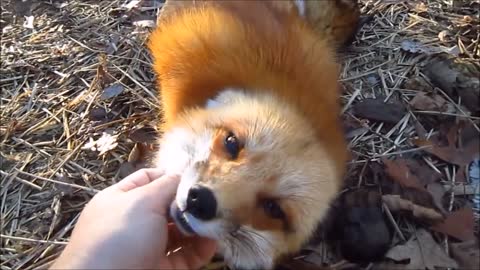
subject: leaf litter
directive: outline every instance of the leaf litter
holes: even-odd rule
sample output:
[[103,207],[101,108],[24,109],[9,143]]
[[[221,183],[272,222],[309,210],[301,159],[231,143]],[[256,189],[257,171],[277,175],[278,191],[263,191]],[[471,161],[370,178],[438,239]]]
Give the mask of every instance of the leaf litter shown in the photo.
[[446,254],[442,247],[437,243],[429,232],[424,229],[418,229],[416,232],[408,242],[403,245],[398,245],[389,250],[386,257],[398,262],[408,260],[408,263],[402,265],[403,269],[410,269],[414,270],[423,269],[435,270],[437,267],[450,268],[457,268],[458,264]]

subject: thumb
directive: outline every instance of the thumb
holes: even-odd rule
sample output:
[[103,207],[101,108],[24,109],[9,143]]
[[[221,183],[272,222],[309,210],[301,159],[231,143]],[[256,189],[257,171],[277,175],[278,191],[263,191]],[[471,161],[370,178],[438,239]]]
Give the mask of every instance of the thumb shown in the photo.
[[146,203],[150,205],[156,213],[163,215],[167,215],[169,207],[175,196],[176,192],[178,186],[180,181],[180,177],[172,175],[165,175],[147,184],[132,191],[142,194],[140,196],[144,197]]

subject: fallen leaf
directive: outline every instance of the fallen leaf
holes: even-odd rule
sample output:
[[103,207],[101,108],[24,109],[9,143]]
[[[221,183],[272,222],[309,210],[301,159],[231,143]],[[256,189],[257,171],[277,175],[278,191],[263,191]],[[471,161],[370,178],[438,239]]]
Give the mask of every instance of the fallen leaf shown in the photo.
[[443,215],[435,210],[430,208],[415,204],[411,201],[404,199],[399,195],[383,195],[382,198],[383,202],[388,206],[390,210],[395,212],[403,210],[411,212],[414,217],[431,221],[443,220]]
[[117,96],[121,94],[124,90],[124,86],[118,83],[116,83],[104,89],[100,97],[100,100],[106,100]]
[[96,141],[96,145],[97,151],[101,152],[99,154],[101,155],[109,151],[114,149],[118,145],[117,138],[119,136],[108,134],[110,133],[103,132],[101,137]]
[[422,53],[428,55],[434,55],[438,54],[443,53],[449,54],[453,56],[457,56],[459,54],[458,53],[455,47],[450,48],[444,47],[438,47],[428,46],[417,41],[408,40],[404,40],[401,44],[401,49],[407,52],[414,53]]
[[430,233],[423,229],[419,229],[405,245],[398,245],[389,250],[385,257],[389,258],[397,262],[409,260],[409,264],[403,265],[404,269],[429,269],[433,270],[437,267],[450,268],[457,268],[458,266],[456,262],[447,255],[439,244],[435,242]]
[[417,179],[423,187],[424,186],[437,182],[442,176],[441,173],[438,172],[429,167],[425,162],[421,160],[411,159],[405,159],[408,168],[412,174],[416,176]]
[[133,0],[126,3],[121,6],[123,8],[127,8],[125,9],[130,10],[139,6],[139,4],[143,1],[141,0]]
[[470,240],[470,241],[458,243],[450,243],[450,250],[453,258],[458,262],[459,266],[463,269],[478,269],[480,265],[480,253],[479,246],[476,240]]
[[23,26],[24,28],[33,29],[34,29],[34,21],[35,17],[32,15],[30,16],[25,16],[25,20]]
[[450,55],[447,53],[441,53],[432,58],[423,71],[426,76],[431,80],[433,84],[445,91],[449,96],[455,99],[460,96],[463,104],[472,112],[478,112],[480,108],[478,105],[480,102],[480,65],[476,62],[463,59]]
[[88,142],[81,148],[85,150],[88,149],[92,151],[98,151],[100,156],[101,155],[109,151],[115,149],[118,144],[117,140],[118,136],[119,135],[112,135],[106,132],[103,132],[101,137],[96,140],[90,137]]
[[[480,138],[478,137],[479,133],[476,131],[470,132],[473,134],[469,134],[469,126],[465,127],[463,122],[460,123],[451,127],[448,131],[446,137],[448,142],[448,146],[442,146],[438,141],[423,139],[414,139],[413,143],[419,147],[424,147],[423,150],[447,162],[457,165],[461,167],[459,171],[463,169],[470,164],[471,161],[480,155]],[[462,144],[461,146],[457,147],[457,142],[459,137],[461,138]]]
[[119,168],[119,178],[122,179],[126,177],[136,171],[136,169],[134,165],[130,162],[124,162],[126,163],[122,163]]
[[154,28],[156,25],[155,18],[151,16],[145,15],[139,15],[134,18],[133,21],[133,25],[143,28]]
[[156,25],[154,20],[152,19],[146,19],[144,20],[140,20],[133,22],[133,25],[144,28],[154,28]]
[[89,119],[93,121],[101,121],[106,119],[107,115],[107,113],[105,109],[100,107],[95,107],[91,109],[89,115]]
[[427,191],[429,192],[433,199],[433,201],[436,207],[443,213],[447,213],[443,206],[442,200],[446,192],[444,186],[438,183],[432,183],[427,186]]
[[416,90],[424,92],[433,92],[434,88],[432,86],[426,79],[421,76],[413,76],[415,77],[408,78],[405,82],[403,88],[411,90]]
[[448,41],[447,36],[448,38],[451,34],[448,30],[444,30],[440,32],[439,31],[438,37],[441,42],[446,42]]
[[134,146],[130,152],[127,161],[131,163],[132,163],[136,162],[140,160],[141,150],[139,148],[138,143],[134,145]]
[[475,223],[472,208],[466,207],[461,209],[454,212],[449,213],[445,219],[441,222],[434,224],[431,229],[438,232],[444,233],[459,240],[466,241],[474,239],[474,227]]
[[409,187],[424,191],[425,189],[421,184],[420,180],[411,172],[407,165],[406,160],[402,159],[390,160],[386,158],[382,158],[382,162],[383,162],[386,168],[386,172],[391,178],[402,186]]
[[431,96],[426,93],[422,92],[418,92],[415,96],[410,102],[410,105],[417,110],[434,111],[446,112],[447,110],[447,101],[444,99],[439,95],[435,95]]
[[137,143],[154,143],[157,139],[157,133],[155,129],[151,127],[141,127],[143,128],[136,129],[129,134],[129,138],[133,141]]
[[353,113],[359,117],[368,119],[376,121],[380,121],[388,123],[395,124],[401,120],[405,116],[406,112],[405,108],[399,103],[385,103],[382,98],[377,98],[375,99],[369,98],[360,101],[353,105]]
[[467,147],[460,149],[450,146],[440,146],[430,140],[424,139],[414,139],[413,142],[416,146],[421,147],[426,147],[423,150],[447,162],[457,165],[461,166],[465,166],[469,164],[474,158],[478,156],[479,151],[478,149],[479,143],[477,140],[469,143]]
[[418,3],[414,6],[413,10],[418,13],[423,13],[428,11],[428,7],[425,3],[421,2],[423,3]]

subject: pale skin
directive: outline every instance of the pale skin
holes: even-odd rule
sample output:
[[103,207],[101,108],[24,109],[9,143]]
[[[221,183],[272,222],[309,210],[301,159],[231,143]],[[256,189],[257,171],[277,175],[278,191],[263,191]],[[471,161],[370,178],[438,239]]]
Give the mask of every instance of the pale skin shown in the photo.
[[166,176],[160,171],[156,169],[143,169],[136,172],[117,183],[96,194],[83,210],[73,231],[69,243],[51,269],[197,269],[208,263],[215,253],[216,245],[213,240],[199,237],[183,237],[174,224],[168,224],[168,209],[174,197],[180,178],[173,176]]

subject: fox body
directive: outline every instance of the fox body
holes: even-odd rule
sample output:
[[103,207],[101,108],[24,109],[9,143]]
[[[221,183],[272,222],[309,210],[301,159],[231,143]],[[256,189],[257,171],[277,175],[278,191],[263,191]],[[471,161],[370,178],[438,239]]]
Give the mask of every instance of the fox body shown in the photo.
[[197,1],[192,5],[180,0],[181,8],[166,9],[164,17],[150,37],[149,44],[158,80],[163,116],[160,128],[163,132],[153,165],[164,169],[167,174],[179,174],[181,178],[176,197],[171,207],[171,214],[180,229],[187,234],[196,234],[216,239],[220,252],[231,267],[249,269],[270,269],[284,256],[298,251],[310,237],[325,215],[341,184],[347,155],[346,146],[339,121],[339,103],[338,67],[335,61],[335,46],[341,31],[323,36],[309,19],[308,1]]

